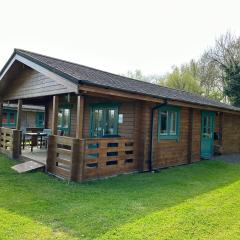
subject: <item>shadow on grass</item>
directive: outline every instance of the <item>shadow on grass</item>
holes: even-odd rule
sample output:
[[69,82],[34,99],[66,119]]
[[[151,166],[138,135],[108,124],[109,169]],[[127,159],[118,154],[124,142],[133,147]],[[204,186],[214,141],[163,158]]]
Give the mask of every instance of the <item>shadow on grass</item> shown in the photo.
[[110,230],[128,222],[133,221],[146,215],[181,203],[186,200],[232,183],[240,179],[239,171],[240,165],[234,165],[218,161],[205,161],[186,166],[176,167],[160,171],[159,173],[148,173],[125,175],[109,179],[81,184],[63,182],[40,172],[19,175],[10,169],[14,162],[2,156],[0,159],[0,207],[17,214],[26,216],[45,225],[49,226],[57,231],[64,231],[73,236],[82,239],[93,239],[105,233]]

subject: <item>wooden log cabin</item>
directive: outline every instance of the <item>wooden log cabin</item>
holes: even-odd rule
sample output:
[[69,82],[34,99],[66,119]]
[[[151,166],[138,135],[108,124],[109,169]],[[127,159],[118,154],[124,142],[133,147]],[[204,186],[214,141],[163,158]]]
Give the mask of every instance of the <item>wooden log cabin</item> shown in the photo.
[[[15,49],[12,55],[0,72],[0,94],[1,98],[0,111],[0,118],[2,118],[2,106],[4,102],[8,102],[18,104],[16,129],[9,130],[8,128],[1,126],[0,151],[16,158],[21,158],[21,141],[20,132],[22,121],[22,104],[29,104],[39,106],[45,106],[45,128],[52,129],[52,134],[49,138],[46,159],[46,168],[49,173],[71,180],[78,181],[91,180],[124,173],[150,171],[177,165],[188,164],[205,159],[210,159],[214,153],[214,147],[218,146],[222,154],[240,153],[240,109],[233,106],[212,100],[190,93],[128,78],[92,68],[20,49]],[[60,129],[62,134],[58,134]]]

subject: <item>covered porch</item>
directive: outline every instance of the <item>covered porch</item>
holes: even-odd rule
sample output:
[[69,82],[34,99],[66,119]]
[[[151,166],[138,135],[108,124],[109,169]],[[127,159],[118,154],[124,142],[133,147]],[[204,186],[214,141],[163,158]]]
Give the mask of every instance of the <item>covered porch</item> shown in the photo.
[[[80,181],[105,177],[123,173],[139,171],[141,163],[137,161],[137,145],[139,141],[138,134],[139,127],[137,115],[139,111],[139,103],[123,98],[114,98],[112,102],[109,101],[109,97],[105,96],[86,94],[82,95],[78,94],[59,94],[61,95],[48,96],[33,98],[28,98],[11,101],[18,104],[16,129],[9,129],[1,127],[1,152],[4,149],[9,152],[9,156],[26,161],[31,160],[42,163],[46,166],[47,172],[66,179]],[[23,146],[22,123],[21,119],[23,102],[25,104],[31,103],[37,105],[45,106],[45,110],[44,129],[51,129],[51,134],[47,140],[47,147],[33,146],[32,151],[30,146],[26,144],[23,150]],[[9,141],[13,145],[8,147],[6,143]],[[13,149],[19,149],[13,154]],[[10,133],[10,135],[3,134],[6,132]],[[43,130],[39,128],[39,133]],[[17,134],[18,140],[15,139]]]

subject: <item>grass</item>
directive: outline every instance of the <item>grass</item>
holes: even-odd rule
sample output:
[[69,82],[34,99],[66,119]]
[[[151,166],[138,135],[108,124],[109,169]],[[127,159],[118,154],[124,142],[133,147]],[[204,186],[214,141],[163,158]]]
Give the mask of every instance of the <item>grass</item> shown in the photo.
[[40,172],[36,172],[24,174],[17,174],[9,168],[16,163],[0,155],[0,239],[71,239],[185,239],[240,239],[240,164],[229,164],[219,161],[204,161],[191,165],[171,168],[155,173],[149,173],[125,175],[109,179],[81,184],[63,182]]

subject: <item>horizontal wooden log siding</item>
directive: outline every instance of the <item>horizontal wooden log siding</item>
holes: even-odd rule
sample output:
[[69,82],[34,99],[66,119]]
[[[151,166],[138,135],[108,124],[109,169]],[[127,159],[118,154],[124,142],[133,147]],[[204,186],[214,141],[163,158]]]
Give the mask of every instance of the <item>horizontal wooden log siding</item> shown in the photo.
[[85,146],[85,155],[83,175],[84,180],[100,178],[119,174],[121,173],[125,173],[138,171],[138,164],[137,160],[135,156],[135,147],[133,139],[121,138],[110,138],[104,139],[103,137],[98,139],[86,139]]
[[138,163],[135,156],[135,149],[134,140],[125,138],[111,138],[81,139],[53,135],[49,137],[47,163],[47,171],[55,175],[69,180],[80,181],[100,178],[115,175],[122,173],[133,172],[138,171]]
[[21,149],[21,131],[19,131],[15,129],[13,129],[1,127],[0,130],[0,152],[5,154],[12,158],[16,159],[20,157],[19,156]]
[[[123,114],[123,123],[119,124],[118,133],[121,137],[134,138],[135,128],[139,129],[140,126],[137,125],[138,119],[135,117],[136,113],[136,109],[139,102],[131,101],[119,101],[119,114]],[[84,105],[83,128],[83,138],[87,138],[91,137],[90,134],[90,118],[91,104],[96,103],[105,103],[109,101],[103,98],[100,98],[85,96]],[[75,137],[76,133],[77,121],[77,96],[73,95],[70,97],[71,111],[71,116],[70,137]],[[47,127],[51,129],[52,121],[52,104],[50,101],[47,106],[48,106],[48,116]],[[62,96],[59,96],[59,107],[62,104],[66,104],[66,97]]]
[[12,85],[11,84],[11,88],[7,89],[7,91],[4,97],[6,100],[15,99],[21,99],[35,97],[43,96],[52,95],[60,93],[68,92],[68,88],[65,86],[30,68],[25,66],[25,70],[24,68],[21,73],[15,78]]
[[[189,159],[188,157],[189,149],[189,130],[190,130],[189,126],[190,122],[189,113],[189,108],[182,107],[180,113],[180,136],[179,140],[158,140],[157,134],[158,128],[157,123],[158,113],[156,110],[154,117],[154,133],[153,156],[153,166],[155,169],[184,164],[187,164]],[[200,160],[200,141],[201,119],[201,113],[198,109],[193,109],[193,124],[192,131],[191,162],[194,162]]]
[[82,160],[81,160],[80,156],[81,146],[82,141],[78,139],[69,137],[67,137],[52,135],[53,136],[49,136],[48,150],[47,163],[47,170],[48,172],[53,174],[64,178],[70,180],[78,181],[81,178],[80,173],[80,164]]
[[229,154],[240,153],[240,120],[239,116],[226,113],[223,113],[222,126],[222,139],[223,153],[225,154]]

